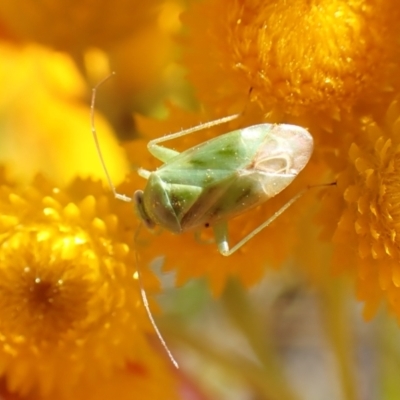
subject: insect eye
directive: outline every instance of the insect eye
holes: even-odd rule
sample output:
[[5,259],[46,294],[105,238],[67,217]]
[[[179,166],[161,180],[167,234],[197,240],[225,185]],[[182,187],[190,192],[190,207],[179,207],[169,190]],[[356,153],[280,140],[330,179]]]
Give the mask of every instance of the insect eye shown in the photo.
[[146,212],[143,202],[143,191],[141,190],[137,190],[134,194],[133,198],[136,206],[136,209],[139,215],[145,226],[149,229],[151,229],[155,227],[155,223],[154,222],[149,216]]

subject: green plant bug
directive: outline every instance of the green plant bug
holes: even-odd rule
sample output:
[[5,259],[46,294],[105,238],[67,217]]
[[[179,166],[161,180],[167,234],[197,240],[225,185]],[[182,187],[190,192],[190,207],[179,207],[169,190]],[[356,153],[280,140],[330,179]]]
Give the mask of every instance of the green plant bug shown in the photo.
[[[308,188],[302,190],[285,204],[267,220],[231,248],[228,242],[228,220],[243,213],[275,196],[287,187],[307,164],[313,151],[313,138],[307,130],[299,126],[283,124],[260,124],[233,131],[208,140],[181,153],[158,144],[229,122],[239,117],[242,113],[231,115],[153,140],[148,143],[149,152],[165,164],[154,171],[139,169],[137,173],[148,181],[144,190],[137,190],[132,198],[117,192],[108,173],[99,144],[94,121],[96,91],[113,73],[93,88],[91,103],[91,129],[99,157],[111,190],[116,198],[128,202],[134,201],[138,215],[145,226],[151,229],[158,225],[176,234],[210,227],[214,228],[214,236],[220,253],[225,256],[231,255],[272,222],[305,193]],[[151,313],[145,291],[140,283],[142,300],[147,313],[156,333],[174,366],[179,369],[178,364],[170,351],[157,326]]]
[[239,117],[241,113],[225,117],[150,141],[147,146],[150,153],[165,164],[154,171],[138,170],[139,175],[148,180],[144,190],[137,190],[132,198],[117,192],[109,176],[100,148],[94,123],[94,104],[97,89],[104,80],[93,89],[91,112],[91,126],[98,153],[110,187],[117,199],[134,202],[138,214],[145,226],[151,229],[158,225],[176,234],[212,227],[219,252],[225,256],[231,255],[272,222],[304,194],[307,188],[298,193],[267,220],[231,248],[228,241],[228,220],[270,199],[286,188],[307,164],[313,152],[313,138],[307,130],[296,125],[280,124],[260,124],[233,131],[211,139],[180,153],[172,149],[158,145],[161,143],[229,122]]
[[[221,255],[229,256],[271,222],[263,224],[233,247],[229,249],[227,222],[230,219],[264,202],[278,194],[290,184],[309,161],[313,148],[313,139],[306,129],[292,125],[278,125],[266,124],[256,125],[224,134],[193,147],[181,153],[158,145],[163,142],[232,120],[240,115],[233,115],[180,132],[150,141],[148,145],[149,152],[165,163],[155,171],[139,170],[139,174],[149,181],[144,190],[135,191],[134,198],[139,215],[147,227],[153,228],[156,224],[177,234],[187,231],[213,227],[216,242]],[[297,196],[277,212],[282,212],[296,200]]]

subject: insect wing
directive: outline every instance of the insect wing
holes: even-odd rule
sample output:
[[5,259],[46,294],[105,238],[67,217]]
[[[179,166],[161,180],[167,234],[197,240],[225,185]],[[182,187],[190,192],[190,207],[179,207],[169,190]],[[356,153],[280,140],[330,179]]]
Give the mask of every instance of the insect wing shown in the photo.
[[[247,128],[240,131],[242,146],[241,151],[248,150],[242,157],[242,161],[245,160],[236,171],[229,178],[217,182],[216,186],[210,186],[209,190],[205,192],[186,214],[181,223],[187,229],[202,225],[211,225],[219,220],[231,218],[275,196],[290,184],[309,161],[313,148],[313,140],[309,132],[300,127],[291,125],[276,125],[264,124]],[[254,143],[259,144],[254,152]]]
[[[243,177],[247,174],[251,175],[253,180],[259,181],[267,198],[273,197],[287,187],[305,166],[308,162],[311,156],[313,149],[313,140],[311,135],[306,129],[293,125],[282,124],[280,125],[273,125],[262,144],[259,147],[252,161],[242,173]],[[247,128],[243,134],[247,137],[257,135],[257,130],[272,125],[266,124],[256,126]]]
[[[161,202],[153,196],[147,207],[154,208],[150,212],[160,224],[174,231],[183,231],[214,223],[217,220],[230,218],[271,198],[288,186],[308,161],[312,152],[312,137],[305,129],[295,126],[262,124],[229,133],[203,143],[180,154],[161,167],[154,173],[157,184],[158,195],[163,197]],[[168,212],[168,223],[163,223]],[[164,210],[159,208],[167,204]],[[150,187],[152,178],[148,181]]]
[[[242,130],[238,130],[220,136],[193,147],[181,153],[170,161],[159,168],[157,172],[166,181],[177,183],[184,183],[191,182],[203,186],[205,178],[209,177],[207,182],[211,183],[210,171],[215,174],[216,179],[223,179],[227,173],[243,168],[249,163],[259,146],[259,140],[255,139],[244,141],[242,135]],[[177,171],[189,171],[191,176],[176,174]]]

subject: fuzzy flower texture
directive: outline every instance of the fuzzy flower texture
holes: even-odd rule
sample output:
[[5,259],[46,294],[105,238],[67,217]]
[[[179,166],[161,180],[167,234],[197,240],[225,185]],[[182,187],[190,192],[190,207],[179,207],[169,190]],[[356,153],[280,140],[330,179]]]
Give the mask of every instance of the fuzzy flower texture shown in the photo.
[[[400,8],[395,0],[203,0],[194,2],[119,0],[115,2],[63,0],[59,3],[17,0],[0,2],[0,81],[5,95],[0,98],[1,113],[0,158],[7,161],[14,148],[25,146],[25,154],[7,163],[33,171],[47,169],[56,185],[39,176],[24,187],[0,174],[0,372],[8,391],[29,399],[177,399],[176,380],[164,360],[145,338],[152,331],[141,300],[136,268],[140,261],[143,287],[152,294],[159,284],[147,268],[156,257],[164,256],[164,271],[174,271],[178,286],[196,277],[206,277],[213,295],[221,294],[232,274],[248,288],[261,280],[267,268],[277,268],[290,259],[316,284],[331,277],[333,272],[347,274],[355,283],[358,298],[365,303],[364,316],[371,319],[383,302],[400,321],[400,59],[399,32]],[[142,229],[136,237],[138,219],[131,205],[116,200],[101,184],[77,179],[68,185],[57,182],[57,170],[72,171],[79,153],[90,166],[102,172],[82,143],[89,135],[89,107],[83,105],[83,92],[108,70],[120,67],[115,79],[115,91],[103,84],[103,97],[113,99],[99,106],[115,129],[138,130],[142,137],[125,146],[131,165],[151,170],[159,165],[149,155],[144,143],[153,138],[245,110],[240,117],[222,126],[176,140],[171,146],[178,151],[225,132],[261,123],[291,123],[308,129],[314,139],[314,151],[309,163],[290,186],[268,202],[228,221],[230,245],[236,244],[304,188],[333,182],[337,184],[311,189],[275,221],[229,258],[219,255],[211,229],[179,235]],[[149,114],[157,108],[165,92],[175,101],[180,73],[175,58],[178,53],[190,86],[170,110],[169,118],[162,122],[136,116],[132,125],[133,99],[141,89],[138,82],[147,82],[152,88]],[[183,26],[178,51],[171,43],[177,21],[159,10],[178,10],[188,3],[180,18]],[[129,195],[146,184],[134,171],[118,190]],[[42,62],[51,58],[56,65],[68,59],[68,67],[56,74],[39,68]],[[193,88],[200,106],[194,111],[187,111],[193,103]],[[41,82],[27,91],[20,82]],[[97,118],[99,133],[107,124]],[[141,64],[135,74],[130,66]]]
[[[135,399],[136,390],[149,398],[157,398],[159,394],[153,384],[154,380],[160,380],[173,399],[175,388],[163,362],[151,348],[144,335],[151,330],[146,314],[143,309],[137,280],[135,276],[134,257],[130,249],[133,238],[132,228],[125,224],[121,214],[126,212],[99,184],[91,181],[77,181],[64,191],[38,177],[31,186],[21,191],[4,181],[0,189],[0,266],[0,329],[1,333],[0,370],[5,377],[9,391],[38,398],[88,398],[89,393],[100,399],[116,395],[120,398]],[[99,378],[103,382],[99,390],[98,385]]]
[[[398,206],[400,166],[399,161],[399,132],[400,110],[397,97],[400,86],[400,52],[397,24],[400,12],[395,2],[388,0],[349,1],[331,0],[313,1],[295,0],[290,2],[249,0],[241,1],[206,0],[195,4],[181,17],[188,31],[184,39],[185,51],[183,55],[188,75],[205,110],[206,120],[228,115],[244,109],[245,113],[239,120],[215,130],[215,135],[237,128],[263,122],[296,124],[307,128],[313,136],[315,144],[313,156],[305,169],[285,191],[255,210],[229,222],[231,243],[237,242],[306,186],[336,182],[336,186],[310,190],[293,206],[233,256],[227,258],[219,257],[214,244],[201,246],[189,234],[176,238],[166,232],[164,240],[158,240],[146,254],[149,261],[154,247],[166,256],[166,269],[177,269],[178,283],[195,276],[207,276],[216,295],[223,290],[226,277],[231,274],[238,276],[246,286],[257,282],[264,273],[266,265],[279,266],[286,259],[293,259],[314,280],[326,279],[334,271],[347,273],[355,280],[358,298],[365,302],[365,318],[372,318],[382,300],[386,300],[390,308],[400,320],[400,268],[399,213]],[[173,109],[169,127],[171,131],[181,129],[185,114]],[[141,129],[155,136],[165,133],[165,127],[156,127],[150,121],[141,121]],[[192,125],[200,119],[186,113],[186,126]],[[195,144],[198,139],[191,136],[185,139],[186,148]],[[185,260],[190,259],[190,270]]]

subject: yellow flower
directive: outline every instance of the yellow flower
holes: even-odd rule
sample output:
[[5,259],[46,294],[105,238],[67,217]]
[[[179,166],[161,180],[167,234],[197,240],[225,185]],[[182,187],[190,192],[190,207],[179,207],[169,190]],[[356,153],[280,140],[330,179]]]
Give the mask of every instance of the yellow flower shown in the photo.
[[384,123],[378,124],[369,118],[364,118],[358,131],[357,139],[350,144],[348,152],[349,162],[339,175],[337,190],[333,191],[324,203],[322,211],[324,224],[328,232],[329,228],[333,231],[334,255],[334,266],[337,271],[345,271],[355,276],[359,298],[365,302],[365,318],[372,318],[381,300],[386,299],[391,310],[400,318],[400,246],[400,213],[399,208],[400,178],[400,104],[396,99],[390,106]]
[[[149,138],[155,137],[219,117],[246,110],[239,119],[201,134],[187,136],[170,144],[180,151],[210,137],[264,121],[295,123],[309,128],[315,140],[314,154],[309,164],[294,183],[282,193],[261,207],[229,222],[231,243],[235,243],[306,186],[333,182],[335,174],[346,168],[346,152],[349,140],[360,132],[359,116],[370,112],[377,120],[393,97],[394,90],[399,87],[398,71],[400,58],[397,43],[396,21],[399,16],[398,8],[391,2],[380,0],[370,2],[326,0],[317,4],[299,0],[288,3],[281,2],[205,0],[191,5],[182,17],[188,33],[184,43],[183,57],[189,78],[196,90],[203,108],[202,113],[188,114],[172,109],[167,128],[161,129],[153,123],[139,119],[138,127]],[[210,280],[212,291],[218,295],[223,289],[228,275],[236,275],[248,286],[261,279],[267,264],[278,265],[289,256],[322,244],[309,222],[318,197],[310,191],[302,200],[256,237],[236,254],[226,259],[219,256],[214,242],[208,246],[195,241],[190,233],[178,237],[165,233],[156,239],[145,238],[143,244],[156,241],[157,253],[166,256],[166,270],[176,269],[178,284],[193,277],[205,276]],[[325,237],[332,236],[344,206],[341,197],[341,177],[336,188],[327,189],[329,204],[333,206],[326,217],[330,222],[323,226]],[[154,256],[153,246],[143,246],[140,253],[149,262]],[[145,168],[154,169],[154,165],[141,157]],[[138,166],[137,157],[131,152],[131,160]],[[319,253],[329,260],[329,251]],[[205,239],[212,239],[212,234],[204,233]],[[249,102],[247,93],[252,88]]]
[[361,1],[357,0],[325,0],[319,1],[293,0],[289,2],[252,0],[246,1],[206,0],[194,3],[184,15],[183,20],[189,31],[183,55],[190,78],[201,101],[218,115],[229,113],[232,106],[252,88],[251,97],[269,121],[300,121],[306,126],[318,126],[329,130],[333,129],[333,120],[338,120],[357,106],[377,106],[389,92],[399,88],[398,68],[400,59],[397,43],[397,22],[399,18],[399,9],[395,2],[384,0]]
[[[66,190],[62,190],[40,178],[24,190],[4,185],[0,188],[0,374],[6,379],[9,391],[25,395],[36,393],[41,398],[80,398],[78,393],[88,393],[96,384],[100,393],[102,381],[106,388],[121,379],[129,386],[127,377],[123,378],[128,364],[138,365],[146,374],[144,386],[158,384],[151,377],[164,375],[165,386],[162,390],[174,393],[173,380],[165,369],[165,361],[160,361],[145,339],[145,334],[152,330],[142,304],[138,282],[135,278],[134,235],[135,226],[131,205],[117,201],[97,183],[89,181],[77,181]],[[143,285],[153,291],[157,286],[157,280],[143,268]],[[127,399],[137,398],[127,392]],[[133,383],[139,378],[133,374]],[[154,393],[154,389],[149,388],[149,393]],[[131,384],[131,390],[138,386]]]
[[[61,185],[65,185],[77,176],[86,177],[104,177],[90,130],[90,107],[82,101],[87,95],[85,83],[71,60],[66,54],[53,52],[43,47],[35,45],[19,47],[0,41],[0,84],[2,88],[0,96],[0,125],[1,129],[0,142],[0,160],[8,166],[10,175],[19,180],[29,181],[40,171]],[[96,123],[99,137],[110,174],[116,183],[123,179],[127,170],[127,162],[109,126],[96,114]]]
[[178,99],[185,95],[186,87],[184,83],[182,67],[173,61],[177,46],[173,42],[173,37],[180,28],[179,15],[182,8],[181,0],[171,0],[165,1],[155,0],[144,3],[139,1],[119,0],[110,7],[105,3],[68,0],[53,3],[45,2],[17,2],[0,5],[0,35],[4,31],[3,39],[28,45],[34,43],[68,53],[91,88],[112,71],[118,72],[114,80],[103,88],[105,101],[98,101],[99,108],[105,113],[121,139],[131,138],[134,133],[134,123],[130,120],[133,108],[151,115],[165,113],[164,100],[168,98]]

